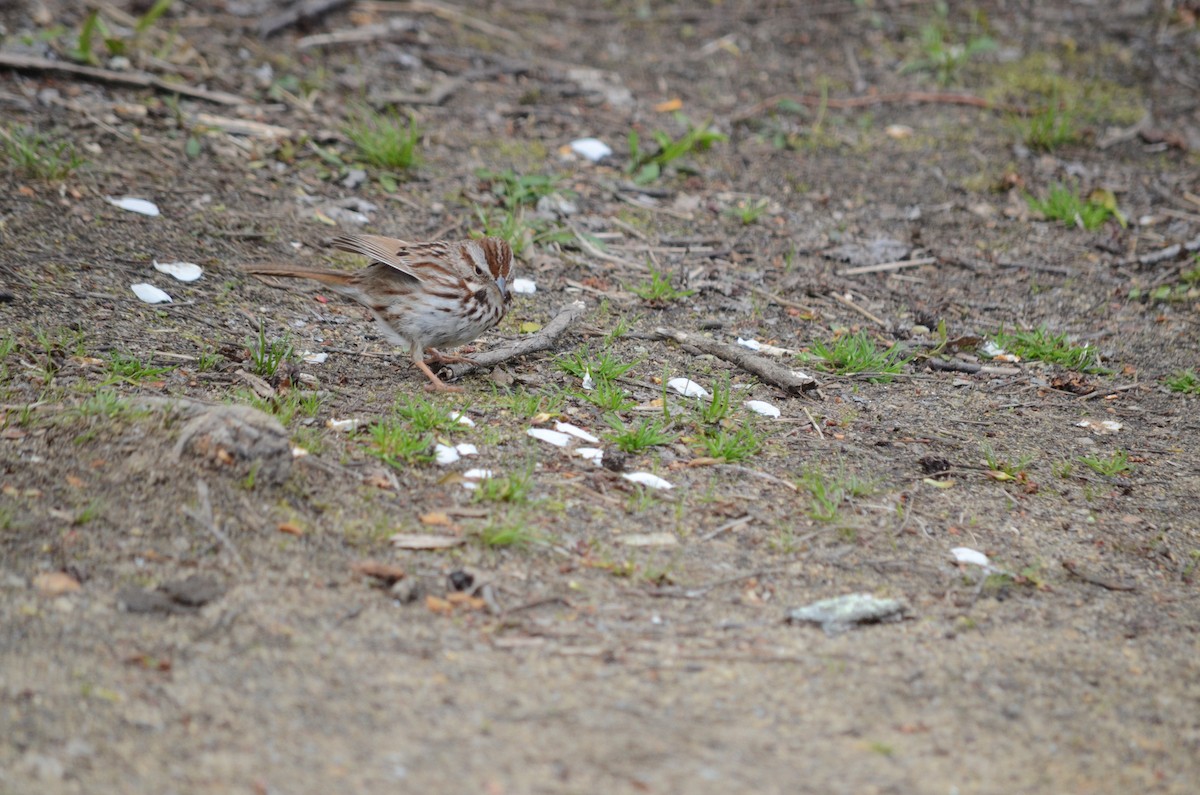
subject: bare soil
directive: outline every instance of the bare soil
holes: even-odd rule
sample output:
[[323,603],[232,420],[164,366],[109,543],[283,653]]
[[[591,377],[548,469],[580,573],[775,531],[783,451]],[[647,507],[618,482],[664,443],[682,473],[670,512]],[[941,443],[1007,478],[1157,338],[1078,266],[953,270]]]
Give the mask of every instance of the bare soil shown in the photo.
[[[1166,379],[1200,363],[1200,301],[1191,274],[1200,227],[1200,40],[1195,3],[980,3],[976,17],[919,3],[358,3],[261,37],[274,3],[177,3],[139,39],[108,10],[109,35],[127,40],[130,70],[245,98],[240,106],[36,69],[0,71],[0,113],[9,136],[28,129],[71,144],[89,162],[59,180],[0,163],[0,313],[6,342],[0,389],[0,792],[527,792],[1194,793],[1200,780],[1200,427],[1196,396],[1169,390]],[[430,399],[476,423],[432,434],[480,453],[450,466],[379,459],[368,428],[421,391],[425,380],[385,343],[360,307],[306,286],[288,290],[243,274],[247,262],[330,263],[330,236],[357,230],[412,239],[467,236],[505,213],[497,172],[554,177],[567,218],[526,205],[519,220],[545,234],[525,246],[518,273],[538,285],[476,349],[493,349],[532,331],[576,299],[589,308],[552,351],[463,377],[464,394]],[[822,372],[812,360],[781,359],[818,377],[821,389],[793,396],[714,356],[655,337],[657,327],[802,351],[858,331],[909,359],[891,380]],[[421,128],[420,163],[393,184],[357,157],[343,127],[358,107],[393,92]],[[86,18],[78,6],[49,0],[0,8],[3,53],[55,58],[77,43]],[[606,438],[604,468],[526,435],[559,419],[605,435],[613,415],[630,424],[664,414],[674,441],[621,457]],[[742,462],[713,461],[691,401],[662,387],[673,376],[735,388],[726,433],[752,422],[762,449]],[[629,172],[628,134],[685,133],[672,109],[727,136],[638,186]],[[976,342],[1001,330],[1042,329],[1093,349],[1092,373],[1035,360],[989,361]],[[859,591],[906,603],[902,619],[835,632],[785,620],[794,607]],[[635,365],[616,382],[634,406],[606,415],[556,361],[582,351]],[[1090,230],[1041,218],[1025,201],[1058,185],[1114,202],[1122,215]],[[221,444],[188,427],[194,416],[223,403],[258,404],[283,421]],[[1073,118],[1077,139],[1042,152],[1026,144],[1024,113],[1042,106]],[[834,254],[884,238],[921,264],[856,275]],[[250,379],[260,327],[263,339],[329,355]],[[464,543],[441,551],[394,548],[392,534],[435,534]],[[687,295],[653,302],[636,295],[654,268]],[[569,154],[568,143],[591,135],[616,151],[598,165]],[[186,284],[153,270],[152,260],[199,263],[204,277]],[[463,487],[462,472],[487,467],[511,489]],[[154,200],[162,215],[147,218],[108,203],[122,195]],[[930,36],[940,24],[946,46],[993,40],[960,64]],[[173,304],[145,305],[129,289],[144,281],[170,292]],[[675,486],[658,492],[623,479],[628,471],[652,471]],[[737,404],[752,397],[780,407],[781,418],[757,418]],[[989,555],[993,573],[951,558],[959,546]],[[371,30],[359,42],[315,44],[303,37]],[[288,128],[241,131],[203,114]],[[117,355],[163,371],[117,374]],[[1086,465],[1116,456],[1130,468],[1106,475]],[[810,484],[844,488],[823,505]],[[118,68],[96,36],[99,66]],[[359,420],[350,434],[326,423]]]

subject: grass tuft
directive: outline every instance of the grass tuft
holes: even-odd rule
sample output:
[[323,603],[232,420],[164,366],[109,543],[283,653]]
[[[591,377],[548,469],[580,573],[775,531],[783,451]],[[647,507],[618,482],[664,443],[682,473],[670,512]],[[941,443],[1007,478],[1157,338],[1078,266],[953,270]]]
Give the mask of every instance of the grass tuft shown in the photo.
[[901,371],[908,360],[903,357],[896,345],[881,351],[866,332],[861,331],[855,334],[838,337],[828,343],[819,340],[813,344],[811,353],[800,354],[804,360],[825,371],[840,375],[865,375],[872,383],[889,383],[893,376]]

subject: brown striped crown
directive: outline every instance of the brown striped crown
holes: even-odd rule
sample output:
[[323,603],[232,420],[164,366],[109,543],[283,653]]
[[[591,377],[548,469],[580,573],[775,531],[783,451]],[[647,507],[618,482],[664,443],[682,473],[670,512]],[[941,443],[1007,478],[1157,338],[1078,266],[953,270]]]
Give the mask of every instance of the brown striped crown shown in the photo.
[[504,239],[496,237],[486,237],[477,241],[483,252],[488,269],[494,281],[502,278],[507,282],[509,278],[513,255],[511,247]]

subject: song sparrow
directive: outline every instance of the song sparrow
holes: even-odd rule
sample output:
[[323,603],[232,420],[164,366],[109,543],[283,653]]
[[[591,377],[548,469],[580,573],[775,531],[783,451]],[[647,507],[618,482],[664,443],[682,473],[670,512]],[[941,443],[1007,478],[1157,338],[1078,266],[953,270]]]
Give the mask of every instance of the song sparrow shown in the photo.
[[[429,389],[458,392],[462,388],[446,385],[430,368],[428,364],[470,360],[463,357],[443,355],[436,349],[468,343],[501,321],[512,298],[507,288],[512,261],[512,250],[505,240],[493,236],[476,240],[412,242],[372,235],[337,236],[331,243],[336,248],[368,257],[372,263],[360,270],[348,272],[264,264],[246,266],[246,270],[255,274],[316,280],[365,306],[374,316],[388,341],[407,350],[414,365],[430,380]],[[422,356],[426,350],[432,355],[427,362]]]

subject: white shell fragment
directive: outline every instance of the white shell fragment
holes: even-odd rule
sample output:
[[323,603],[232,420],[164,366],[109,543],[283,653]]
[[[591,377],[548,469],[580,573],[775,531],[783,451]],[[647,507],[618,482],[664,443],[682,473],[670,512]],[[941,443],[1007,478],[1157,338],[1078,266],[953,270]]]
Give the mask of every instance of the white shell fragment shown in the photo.
[[356,419],[349,419],[339,420],[331,418],[326,423],[326,427],[333,431],[342,432],[351,432],[359,428],[360,420]]
[[651,473],[645,472],[622,473],[622,477],[628,481],[651,488],[658,489],[670,489],[674,486],[664,479]]
[[536,293],[536,285],[534,281],[528,278],[518,277],[511,282],[510,291],[515,294],[531,295]]
[[589,369],[586,368],[581,382],[581,388],[586,391],[590,391],[594,389],[595,385]]
[[991,565],[989,558],[984,554],[973,549],[964,547],[950,549],[950,554],[954,557],[955,561],[959,563],[969,564],[987,568]]
[[668,387],[680,394],[686,397],[704,398],[709,396],[709,392],[705,388],[691,380],[686,378],[673,378],[668,381]]
[[747,400],[743,405],[750,410],[762,415],[774,418],[780,417],[781,413],[780,409],[766,402],[757,400]]
[[531,428],[527,430],[527,435],[534,438],[548,443],[558,447],[566,447],[571,441],[572,437],[566,433],[554,430],[542,428]]
[[989,340],[984,342],[979,348],[980,353],[993,360],[1011,363],[1016,363],[1020,361],[1020,356],[1006,352],[1005,350],[994,342]]
[[134,293],[142,302],[150,304],[167,303],[172,302],[172,297],[162,290],[148,283],[139,283],[131,285],[131,289]]
[[575,453],[586,460],[590,460],[597,465],[602,465],[603,451],[601,448],[589,447],[576,448]]
[[107,202],[118,208],[152,217],[156,217],[160,215],[159,208],[152,202],[144,199],[129,197],[113,198],[115,197],[106,197]]
[[578,427],[570,423],[560,422],[556,422],[555,429],[556,431],[574,436],[587,442],[595,444],[600,441],[597,437]]
[[592,162],[597,162],[612,155],[613,151],[608,145],[596,138],[584,138],[575,140],[570,143],[571,150],[576,154]]
[[449,417],[451,420],[468,427],[475,427],[475,422],[468,416],[464,412],[450,412]]
[[155,260],[151,262],[155,270],[169,275],[182,282],[193,282],[201,278],[203,271],[201,267],[193,263],[183,262],[167,262],[161,263]]
[[1088,418],[1076,423],[1076,426],[1085,428],[1097,434],[1104,435],[1119,432],[1123,427],[1122,423],[1114,420],[1097,420]]
[[440,465],[445,466],[456,462],[466,456],[478,456],[478,448],[473,444],[467,443],[463,443],[453,446],[438,443],[435,447],[435,452],[436,462]]
[[479,480],[491,479],[494,475],[493,471],[489,469],[481,469],[477,468],[468,470],[461,475],[464,479],[462,486],[469,490],[477,489]]
[[312,364],[322,364],[328,359],[328,353],[324,352],[315,353],[306,351],[302,354],[302,358],[305,363]]
[[779,357],[796,353],[793,350],[759,342],[757,339],[746,339],[738,337],[736,341],[739,346],[767,355]]
[[881,599],[866,593],[857,593],[818,601],[789,612],[788,619],[793,622],[807,622],[820,624],[827,634],[835,635],[850,629],[854,624],[880,622],[885,619],[900,616],[906,609],[902,601],[895,599]]

